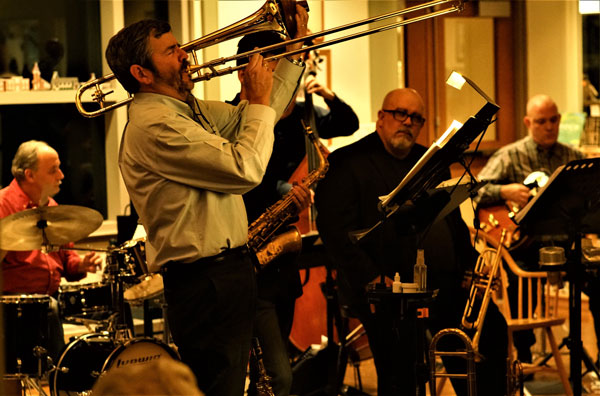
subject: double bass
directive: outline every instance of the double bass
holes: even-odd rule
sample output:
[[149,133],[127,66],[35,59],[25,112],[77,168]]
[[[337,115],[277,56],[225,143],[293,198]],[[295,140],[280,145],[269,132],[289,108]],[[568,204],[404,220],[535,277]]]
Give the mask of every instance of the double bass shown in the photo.
[[[322,335],[327,335],[326,315],[327,311],[326,300],[321,289],[321,285],[326,279],[326,268],[322,266],[300,269],[304,294],[296,300],[293,324],[289,338],[291,343],[300,351],[304,351],[312,344],[320,344]],[[304,89],[305,106],[303,119],[306,124],[310,126],[318,139],[318,132],[317,128],[312,95],[307,92],[306,87],[307,78],[315,78],[318,68],[318,53],[314,52],[307,54],[307,70]],[[318,157],[311,145],[305,144],[306,154],[301,162],[289,179],[290,184],[297,184],[308,174],[318,166]],[[310,205],[298,214],[298,221],[294,224],[304,237],[318,234],[316,226],[316,212],[311,199]],[[326,157],[329,153],[325,148],[322,154]]]
[[[305,79],[304,92],[305,104],[303,122],[310,127],[317,138],[319,137],[315,115],[313,99],[311,94],[307,92],[306,85],[309,78],[315,78],[317,74],[319,64],[322,60],[317,51],[311,51],[307,56],[307,62],[306,60],[307,70]],[[305,144],[306,154],[301,162],[289,179],[290,184],[300,183],[306,175],[319,167],[319,157],[314,146],[310,142],[306,137]],[[298,229],[302,235],[312,235],[317,233],[316,222],[316,211],[312,202],[309,206],[298,214],[298,221],[294,224]],[[323,155],[327,158],[329,151],[323,147],[322,150]],[[310,188],[314,191],[315,185]]]
[[[293,346],[302,351],[307,349],[313,344],[320,344],[322,335],[333,337],[337,342],[339,338],[335,329],[328,328],[328,314],[332,318],[333,312],[328,312],[328,309],[339,309],[331,304],[328,308],[328,301],[332,302],[329,295],[326,299],[325,293],[330,293],[330,283],[326,283],[328,274],[322,259],[317,265],[310,265],[300,270],[303,287],[303,295],[296,300],[294,320],[289,339]],[[314,51],[307,55],[307,72],[304,91],[305,103],[304,122],[309,125],[318,137],[317,125],[312,94],[308,93],[306,89],[306,81],[316,77],[322,59],[318,52]],[[313,203],[299,214],[299,220],[294,224],[305,238],[316,242],[310,244],[314,250],[321,249],[320,255],[324,255],[323,247],[318,236],[318,231],[316,225],[316,212]],[[297,183],[313,170],[320,165],[314,146],[307,143],[305,157],[289,179],[290,184]],[[371,356],[366,338],[359,336],[364,333],[357,319],[350,319],[349,329],[354,329],[351,333],[354,337],[355,342],[350,343],[362,359]],[[322,152],[327,157],[328,151]]]

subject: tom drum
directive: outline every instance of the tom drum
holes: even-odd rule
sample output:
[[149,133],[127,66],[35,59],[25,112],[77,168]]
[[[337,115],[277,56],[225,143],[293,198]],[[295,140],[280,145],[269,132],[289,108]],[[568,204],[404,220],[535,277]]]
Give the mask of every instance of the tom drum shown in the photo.
[[59,295],[58,299],[61,316],[64,320],[69,321],[78,322],[81,320],[106,320],[110,314],[111,308],[111,295],[110,284],[99,282],[94,283],[69,285],[64,285],[59,288]]
[[50,297],[43,295],[8,295],[0,296],[0,301],[3,311],[5,367],[6,377],[39,376],[46,370],[46,354],[48,346],[48,317],[50,306]]

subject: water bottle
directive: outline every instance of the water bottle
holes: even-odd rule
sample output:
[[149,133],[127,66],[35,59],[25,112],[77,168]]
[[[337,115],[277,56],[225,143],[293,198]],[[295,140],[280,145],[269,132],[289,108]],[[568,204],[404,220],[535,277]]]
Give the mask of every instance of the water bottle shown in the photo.
[[414,277],[413,282],[417,284],[417,291],[427,291],[427,268],[425,264],[424,255],[424,249],[417,249],[417,258],[416,263],[414,266]]

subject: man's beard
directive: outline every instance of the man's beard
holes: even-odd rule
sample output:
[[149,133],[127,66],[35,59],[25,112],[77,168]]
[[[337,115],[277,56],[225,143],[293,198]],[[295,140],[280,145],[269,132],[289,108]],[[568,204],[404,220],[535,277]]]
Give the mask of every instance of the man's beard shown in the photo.
[[[409,131],[402,131],[405,133],[393,136],[390,143],[392,147],[396,150],[400,152],[405,152],[411,148],[413,144],[413,134]],[[406,134],[410,134],[409,138]]]
[[187,73],[188,62],[184,61],[179,71],[175,73],[169,75],[165,75],[160,72],[157,72],[157,76],[160,81],[172,87],[185,98],[191,91],[193,87],[193,83],[188,83],[183,80],[183,73]]

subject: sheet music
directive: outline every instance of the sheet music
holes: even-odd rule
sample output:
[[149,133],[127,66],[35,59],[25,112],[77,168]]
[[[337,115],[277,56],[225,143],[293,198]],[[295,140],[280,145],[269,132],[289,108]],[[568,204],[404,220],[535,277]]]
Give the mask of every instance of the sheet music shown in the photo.
[[530,210],[537,201],[541,198],[543,194],[550,186],[554,180],[555,180],[565,167],[567,165],[561,165],[555,170],[546,183],[543,187],[539,189],[536,195],[528,202],[526,206],[519,210],[514,219],[515,224],[520,224],[520,223]]
[[380,207],[387,211],[395,207],[387,208],[391,201],[396,195],[400,191],[407,185],[407,183],[421,171],[436,152],[442,149],[450,139],[463,125],[463,124],[455,120],[439,139],[433,143],[422,157],[417,162],[400,183],[390,194],[379,197],[380,201]]

